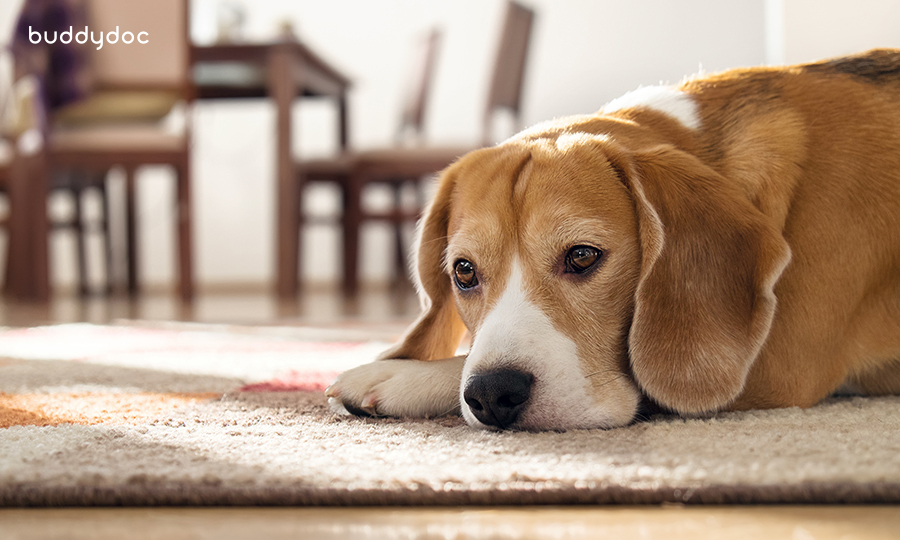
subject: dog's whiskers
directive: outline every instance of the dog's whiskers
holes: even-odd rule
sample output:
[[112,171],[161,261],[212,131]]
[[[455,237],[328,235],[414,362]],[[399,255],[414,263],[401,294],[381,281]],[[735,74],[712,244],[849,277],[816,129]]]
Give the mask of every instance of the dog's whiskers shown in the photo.
[[602,371],[597,371],[589,374],[584,377],[587,378],[591,378],[599,375],[610,374],[614,375],[616,379],[627,376],[627,375],[621,372],[616,371],[612,370],[600,370]]
[[456,412],[460,410],[460,406],[456,405],[458,406],[454,406],[447,410],[437,415],[436,418],[444,417]]
[[585,376],[585,378],[589,378],[593,377],[597,375],[613,373],[615,376],[608,380],[598,385],[598,387],[602,387],[612,383],[621,379],[627,377],[627,375],[623,373],[618,373],[608,370],[603,370]]

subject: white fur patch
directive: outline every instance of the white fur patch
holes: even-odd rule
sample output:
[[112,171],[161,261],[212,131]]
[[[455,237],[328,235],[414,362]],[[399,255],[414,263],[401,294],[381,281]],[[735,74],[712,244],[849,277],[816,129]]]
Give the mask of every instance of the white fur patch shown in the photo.
[[516,423],[518,427],[529,429],[562,429],[588,427],[613,427],[629,422],[636,406],[636,399],[615,400],[611,403],[596,403],[589,393],[589,384],[580,362],[576,343],[555,328],[551,319],[528,299],[520,263],[516,258],[505,290],[477,332],[463,370],[460,392],[461,411],[471,426],[486,427],[477,420],[463,399],[466,381],[475,374],[499,368],[510,368],[533,374],[534,381],[528,406]]
[[601,114],[607,114],[626,109],[635,108],[648,108],[667,115],[677,120],[689,129],[696,130],[700,128],[702,124],[699,114],[698,107],[693,97],[670,86],[650,86],[639,88],[620,97],[610,102],[601,109]]

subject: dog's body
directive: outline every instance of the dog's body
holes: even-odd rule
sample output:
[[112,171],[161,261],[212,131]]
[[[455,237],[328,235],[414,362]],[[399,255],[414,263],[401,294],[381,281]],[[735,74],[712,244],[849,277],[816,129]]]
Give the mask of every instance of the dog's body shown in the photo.
[[[877,50],[857,56],[794,67],[744,69],[690,80],[677,87],[643,88],[612,102],[595,115],[566,118],[532,128],[497,146],[468,154],[443,173],[438,191],[422,225],[417,264],[425,310],[400,343],[380,360],[342,374],[328,392],[332,402],[351,411],[401,416],[431,416],[459,410],[474,426],[531,429],[621,426],[632,421],[642,395],[669,410],[690,416],[718,411],[812,405],[840,388],[867,394],[900,393],[900,51]],[[453,357],[466,328],[474,337],[467,357]]]

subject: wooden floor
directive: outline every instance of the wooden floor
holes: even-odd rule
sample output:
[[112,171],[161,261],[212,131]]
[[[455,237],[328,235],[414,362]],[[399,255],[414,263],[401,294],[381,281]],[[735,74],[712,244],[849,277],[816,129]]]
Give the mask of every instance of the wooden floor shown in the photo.
[[0,326],[28,326],[77,322],[104,324],[120,320],[177,321],[261,325],[275,325],[338,324],[349,320],[375,322],[410,321],[418,314],[419,304],[414,292],[408,287],[393,290],[388,288],[374,288],[362,292],[356,299],[350,300],[328,287],[318,287],[305,291],[295,300],[285,301],[277,299],[264,289],[243,288],[235,290],[224,290],[198,295],[194,302],[186,304],[172,294],[149,294],[132,297],[125,295],[94,295],[86,297],[64,293],[57,295],[48,303],[30,303],[14,302],[0,296]]
[[[33,538],[62,539],[171,539],[294,538],[419,539],[492,538],[515,539],[597,538],[732,539],[842,539],[900,539],[900,508],[893,506],[772,506],[714,507],[651,506],[643,507],[434,508],[422,509],[398,508],[158,508],[0,509],[0,540]],[[93,297],[85,299],[64,295],[45,305],[22,304],[0,299],[0,326],[26,326],[74,322],[110,323],[121,319],[156,321],[172,320],[255,325],[342,325],[354,320],[402,327],[418,313],[418,302],[408,290],[395,294],[388,290],[369,290],[352,302],[326,290],[309,291],[296,301],[280,302],[264,291],[222,292],[200,295],[192,305],[185,305],[170,295],[147,295],[133,300],[126,297]]]
[[164,539],[168,540],[207,539],[225,540],[238,539],[470,539],[481,538],[550,540],[555,539],[644,539],[693,540],[711,538],[719,540],[813,540],[884,540],[900,538],[900,511],[889,507],[557,507],[529,508],[360,508],[356,509],[338,508],[212,508],[50,509],[0,510],[0,539]]

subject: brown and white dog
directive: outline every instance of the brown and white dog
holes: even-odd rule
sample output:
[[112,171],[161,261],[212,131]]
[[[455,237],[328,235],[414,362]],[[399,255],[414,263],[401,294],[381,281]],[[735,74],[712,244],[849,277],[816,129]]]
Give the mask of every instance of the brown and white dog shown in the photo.
[[[472,152],[444,171],[435,197],[421,225],[416,265],[424,311],[400,342],[377,361],[343,373],[327,392],[333,406],[358,413],[425,418],[458,410],[472,426],[536,430],[624,426],[633,420],[642,398],[682,415],[705,415],[717,411],[814,405],[840,388],[870,395],[900,393],[900,51],[876,50],[856,56],[791,67],[742,69],[691,79],[676,87],[644,87],[608,104],[598,114],[566,118],[536,126],[495,147]],[[473,337],[468,355],[453,357],[467,328]]]

